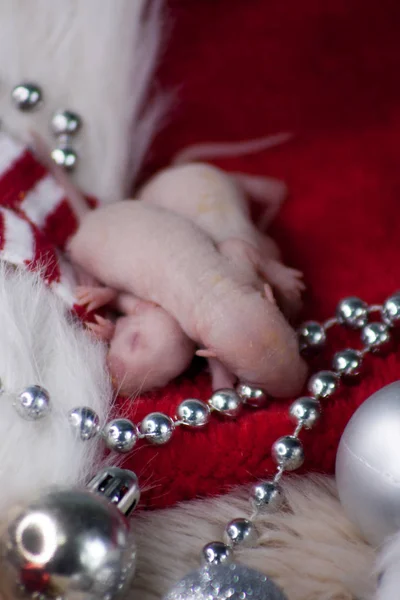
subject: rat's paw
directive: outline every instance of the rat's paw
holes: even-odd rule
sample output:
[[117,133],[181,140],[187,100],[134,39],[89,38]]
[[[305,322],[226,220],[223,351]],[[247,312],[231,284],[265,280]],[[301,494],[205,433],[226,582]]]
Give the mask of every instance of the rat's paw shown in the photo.
[[105,341],[110,341],[114,335],[115,329],[115,325],[113,322],[98,315],[95,315],[95,323],[87,323],[86,326],[94,337],[100,340]]
[[116,292],[110,288],[94,286],[80,286],[76,288],[75,293],[78,303],[86,308],[89,313],[112,302],[116,296]]
[[284,313],[288,316],[294,316],[301,309],[302,301],[302,293],[306,287],[303,280],[303,275],[299,270],[287,267],[279,263],[274,270],[273,277],[270,278],[270,282],[273,286],[276,292],[280,304]]

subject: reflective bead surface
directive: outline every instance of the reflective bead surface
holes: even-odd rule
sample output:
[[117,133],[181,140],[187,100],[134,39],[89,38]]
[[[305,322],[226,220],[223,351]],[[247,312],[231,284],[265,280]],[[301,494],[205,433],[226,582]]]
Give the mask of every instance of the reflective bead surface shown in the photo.
[[308,390],[313,396],[324,399],[329,397],[334,394],[338,387],[339,383],[339,379],[337,374],[331,371],[320,371],[311,377],[308,384]]
[[287,471],[297,470],[304,462],[304,452],[302,444],[299,439],[293,436],[283,436],[274,443],[272,447],[272,456],[276,463]]
[[341,376],[348,377],[357,377],[361,373],[363,362],[363,358],[362,354],[358,350],[352,349],[346,349],[336,353],[333,358],[332,367],[336,373]]
[[102,433],[106,446],[111,450],[121,453],[126,453],[132,450],[137,441],[137,433],[136,428],[130,420],[121,418],[119,419],[115,419],[106,424]]
[[72,148],[68,147],[61,148],[56,148],[51,152],[51,156],[54,161],[57,165],[62,167],[68,171],[72,171],[76,166],[78,158],[76,152]]
[[323,326],[319,323],[315,321],[307,321],[301,325],[297,332],[298,336],[300,350],[303,351],[310,350],[317,351],[321,349],[325,346],[326,340],[326,333]]
[[245,383],[242,383],[237,386],[236,390],[239,395],[243,401],[245,405],[255,408],[260,408],[266,406],[269,400],[268,396],[264,390]]
[[95,411],[89,407],[77,407],[70,411],[68,416],[70,424],[82,441],[86,441],[91,439],[99,433],[100,427],[99,417]]
[[252,503],[258,508],[264,508],[269,512],[275,512],[280,509],[284,501],[284,496],[283,491],[280,485],[272,481],[263,481],[253,485],[251,496]]
[[140,498],[140,492],[139,483],[136,474],[129,470],[108,466],[101,469],[92,479],[87,485],[87,489],[100,495],[116,506],[120,512],[127,516],[136,508]]
[[210,418],[210,407],[202,401],[197,399],[186,399],[178,406],[177,413],[177,417],[182,424],[192,427],[201,427],[207,424]]
[[366,325],[362,330],[361,335],[361,339],[365,346],[373,352],[377,354],[380,353],[384,354],[386,352],[391,348],[391,338],[388,326],[383,323],[377,322],[373,322]]
[[232,389],[221,389],[214,392],[210,398],[208,403],[211,408],[227,416],[236,417],[239,413],[242,407],[242,400],[238,394]]
[[202,563],[212,565],[218,565],[230,562],[232,559],[232,550],[227,545],[222,542],[218,541],[208,543],[203,549],[202,552]]
[[164,414],[159,412],[155,412],[147,415],[140,424],[140,433],[150,442],[157,445],[161,445],[167,443],[172,436],[174,429],[174,423],[171,418]]
[[54,114],[51,120],[51,127],[52,131],[56,136],[61,135],[72,135],[76,133],[80,130],[82,123],[80,116],[76,113],[68,110],[57,110]]
[[344,325],[353,329],[360,329],[367,323],[368,317],[368,305],[358,297],[349,297],[342,300],[338,305],[336,311],[336,316],[340,324]]
[[291,404],[289,411],[290,416],[296,424],[300,424],[307,429],[311,429],[319,420],[321,413],[321,406],[319,401],[311,397],[300,397]]
[[51,409],[50,397],[47,390],[37,385],[26,387],[19,395],[18,395],[14,402],[15,408],[20,416],[27,420],[32,420],[32,421],[41,419],[47,416]]
[[227,544],[238,545],[251,546],[256,542],[257,538],[257,532],[255,527],[253,523],[246,519],[242,518],[238,518],[231,521],[227,526],[225,530],[225,539]]
[[23,83],[14,87],[11,94],[12,99],[14,104],[19,110],[24,111],[28,111],[32,110],[36,108],[41,104],[42,98],[42,92],[40,88],[36,84],[32,83]]
[[392,326],[396,327],[400,325],[400,291],[394,294],[387,299],[384,303],[381,312],[383,321],[389,326],[392,327]]

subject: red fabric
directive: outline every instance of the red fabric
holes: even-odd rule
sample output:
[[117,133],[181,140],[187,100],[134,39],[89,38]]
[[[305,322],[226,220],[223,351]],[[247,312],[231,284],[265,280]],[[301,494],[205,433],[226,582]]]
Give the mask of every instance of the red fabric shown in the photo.
[[[147,173],[166,165],[175,152],[187,145],[201,141],[239,140],[290,129],[297,135],[294,141],[276,149],[249,157],[218,161],[223,168],[284,178],[290,188],[290,196],[273,229],[283,249],[287,263],[303,270],[308,287],[303,317],[321,319],[332,316],[338,300],[347,295],[358,295],[372,303],[380,302],[400,286],[399,200],[400,188],[399,150],[400,130],[400,5],[397,0],[382,0],[378,3],[366,0],[207,0],[170,0],[168,9],[171,39],[165,53],[159,75],[162,86],[177,90],[177,99],[169,122],[155,143]],[[254,480],[271,472],[270,447],[275,438],[292,430],[286,414],[288,402],[276,402],[263,411],[247,410],[235,421],[214,418],[204,431],[179,430],[168,445],[158,448],[142,445],[124,461],[137,472],[148,489],[143,495],[144,504],[161,507],[185,499],[223,492],[235,484]],[[307,458],[305,469],[333,472],[337,444],[345,424],[358,405],[376,389],[400,377],[400,353],[385,359],[367,359],[367,372],[359,387],[345,388],[326,404],[322,421],[314,432],[303,435]],[[150,398],[140,398],[133,403],[121,402],[117,409],[137,420],[153,409],[173,414],[178,401],[188,397],[208,398],[208,376],[204,373],[194,373]],[[341,335],[338,346],[358,343],[358,335]],[[332,350],[312,367],[329,365]]]

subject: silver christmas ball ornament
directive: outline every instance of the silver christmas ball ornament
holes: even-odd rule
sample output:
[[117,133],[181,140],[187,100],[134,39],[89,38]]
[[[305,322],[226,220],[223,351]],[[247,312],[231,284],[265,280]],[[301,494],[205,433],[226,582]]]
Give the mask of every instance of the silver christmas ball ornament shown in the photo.
[[225,540],[228,545],[234,545],[253,546],[258,537],[256,528],[252,522],[243,518],[239,518],[231,521],[227,526],[225,530]]
[[119,418],[111,421],[105,425],[102,433],[106,446],[111,450],[121,453],[126,453],[132,450],[138,440],[137,431],[135,425],[128,419]]
[[311,397],[300,397],[291,404],[289,411],[290,417],[296,424],[300,424],[307,429],[311,429],[319,420],[321,413],[321,406],[319,401]]
[[317,398],[321,399],[325,399],[333,395],[337,389],[339,384],[339,379],[337,374],[331,371],[320,371],[311,377],[308,383],[308,390],[311,394]]
[[178,406],[177,413],[177,417],[182,424],[192,427],[200,427],[205,426],[209,422],[210,416],[210,409],[208,405],[202,401],[197,399],[186,399]]
[[288,600],[283,593],[270,578],[260,572],[238,564],[233,563],[216,566],[207,566],[187,574],[164,598],[164,600],[269,600]]
[[208,403],[211,408],[215,410],[224,415],[231,417],[236,417],[239,413],[242,408],[242,401],[239,395],[232,389],[221,389],[214,392],[210,398]]
[[339,496],[345,511],[367,540],[375,547],[381,546],[387,537],[400,531],[400,446],[399,442],[400,422],[400,380],[379,390],[362,403],[350,420],[341,438],[337,454],[336,467],[336,478]]
[[57,165],[63,168],[68,171],[72,171],[76,166],[78,158],[77,153],[70,147],[65,147],[55,148],[51,153],[51,157]]
[[34,385],[26,388],[17,396],[14,402],[14,405],[19,415],[28,420],[38,420],[47,416],[51,409],[51,405],[49,393],[42,386]]
[[368,323],[362,330],[361,335],[361,340],[372,353],[377,354],[384,354],[390,350],[391,346],[391,335],[388,326],[383,323],[377,322]]
[[80,130],[82,123],[80,116],[76,113],[69,110],[57,110],[54,114],[51,120],[51,127],[53,134],[57,136],[64,135],[71,135],[75,134]]
[[267,512],[275,512],[279,510],[283,504],[284,498],[283,490],[279,484],[273,481],[262,481],[253,486],[251,494],[251,498],[253,505],[257,508],[261,508],[266,509]]
[[40,87],[33,83],[22,83],[14,87],[11,94],[12,100],[14,104],[19,110],[24,111],[30,111],[35,109],[39,107],[42,101],[42,92]]
[[77,407],[70,411],[68,416],[70,424],[82,441],[87,441],[98,435],[100,428],[100,422],[99,417],[93,409],[89,407]]
[[242,383],[237,386],[236,390],[239,395],[243,401],[245,405],[255,408],[261,408],[265,406],[268,402],[268,396],[264,390],[245,383]]
[[400,290],[387,299],[384,303],[381,312],[383,321],[390,327],[396,327],[400,325]]
[[232,552],[231,548],[222,542],[218,541],[214,541],[209,543],[203,547],[202,554],[202,564],[217,565],[224,564],[232,561]]
[[136,508],[140,498],[140,490],[137,476],[131,471],[114,467],[103,467],[92,479],[87,486],[87,489],[97,494],[99,494],[113,504],[117,506],[118,510],[127,516]]
[[326,333],[323,325],[315,321],[308,321],[303,323],[297,331],[300,349],[302,352],[307,351],[316,351],[320,350],[325,346],[326,340]]
[[349,348],[335,353],[332,363],[333,370],[340,376],[346,378],[350,378],[359,376],[362,370],[363,362],[363,354],[357,350]]
[[276,463],[286,471],[290,471],[298,469],[304,463],[304,452],[302,444],[298,438],[290,435],[288,436],[284,436],[278,439],[272,446],[272,456]]
[[164,414],[159,412],[155,412],[147,415],[140,424],[140,433],[150,442],[157,445],[161,445],[166,443],[171,439],[174,429],[174,423],[171,418]]
[[365,326],[368,320],[368,306],[366,302],[357,297],[349,297],[340,301],[336,309],[336,317],[339,323],[353,329],[360,329]]

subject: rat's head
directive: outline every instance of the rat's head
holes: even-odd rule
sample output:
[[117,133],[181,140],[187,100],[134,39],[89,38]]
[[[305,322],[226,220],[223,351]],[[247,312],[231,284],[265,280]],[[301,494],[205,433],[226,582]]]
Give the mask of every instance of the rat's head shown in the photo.
[[154,307],[133,315],[122,317],[117,321],[115,333],[111,341],[108,356],[108,365],[117,392],[123,395],[131,395],[144,391],[163,386],[180,374],[188,367],[194,354],[194,345],[183,332],[175,320],[161,308]]
[[201,331],[202,345],[214,352],[217,358],[233,373],[241,380],[265,389],[274,396],[290,396],[300,391],[306,375],[306,368],[299,354],[296,335],[285,320],[275,303],[259,291],[250,289],[246,290],[236,289],[232,293],[220,298],[209,309],[205,327]]

